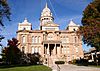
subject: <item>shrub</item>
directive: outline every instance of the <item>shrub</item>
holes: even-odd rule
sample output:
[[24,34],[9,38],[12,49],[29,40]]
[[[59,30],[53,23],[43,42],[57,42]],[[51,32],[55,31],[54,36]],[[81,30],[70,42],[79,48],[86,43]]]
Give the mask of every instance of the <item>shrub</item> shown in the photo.
[[72,64],[76,64],[77,62],[77,60],[75,58],[73,61],[72,59]]
[[65,64],[65,62],[63,61],[55,61],[55,64]]

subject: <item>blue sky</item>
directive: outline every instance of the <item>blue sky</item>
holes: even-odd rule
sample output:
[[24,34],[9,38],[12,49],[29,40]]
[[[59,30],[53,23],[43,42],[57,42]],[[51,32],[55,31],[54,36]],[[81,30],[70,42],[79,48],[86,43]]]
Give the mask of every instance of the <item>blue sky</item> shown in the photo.
[[[38,29],[39,27],[40,21],[39,23],[40,14],[42,10],[45,6],[46,1],[48,4],[48,6],[51,10],[55,19],[55,23],[59,24],[60,26],[60,28],[61,30],[66,28],[70,20],[73,19],[73,21],[77,24],[81,25],[81,20],[83,11],[85,8],[92,0],[8,0],[9,5],[11,9],[11,20],[13,20],[9,22],[5,17],[4,20],[5,28],[2,28],[2,32],[1,30],[0,33],[6,38],[4,39],[3,39],[1,43],[4,45],[2,46],[7,46],[7,40],[13,38],[11,37],[16,37],[16,32],[18,27],[18,23],[21,22],[23,22],[24,18],[27,18],[30,23],[32,23],[33,30],[34,29]],[[83,44],[83,48],[84,50],[88,50],[90,47]]]

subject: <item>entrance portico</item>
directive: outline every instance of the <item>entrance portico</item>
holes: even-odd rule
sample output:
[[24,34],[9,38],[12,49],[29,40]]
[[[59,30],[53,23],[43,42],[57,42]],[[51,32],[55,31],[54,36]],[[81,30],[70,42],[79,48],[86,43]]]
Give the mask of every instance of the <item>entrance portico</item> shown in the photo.
[[61,54],[61,41],[43,41],[44,46],[43,44],[44,48],[44,55],[51,55],[49,56],[54,55]]

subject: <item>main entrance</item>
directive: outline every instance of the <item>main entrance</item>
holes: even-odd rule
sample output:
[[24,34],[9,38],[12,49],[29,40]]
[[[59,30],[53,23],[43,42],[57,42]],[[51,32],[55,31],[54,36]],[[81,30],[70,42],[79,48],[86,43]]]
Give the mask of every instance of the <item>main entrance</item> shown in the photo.
[[60,53],[61,53],[61,42],[59,41],[46,41],[42,44],[44,44],[44,54],[47,55],[51,55],[49,56],[53,55],[56,55]]

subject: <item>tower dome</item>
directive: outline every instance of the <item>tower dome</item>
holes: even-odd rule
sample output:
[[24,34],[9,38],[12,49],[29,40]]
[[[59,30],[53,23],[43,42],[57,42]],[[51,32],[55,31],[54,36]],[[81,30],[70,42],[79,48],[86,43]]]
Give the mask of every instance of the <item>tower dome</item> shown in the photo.
[[41,17],[46,16],[52,16],[52,14],[49,8],[48,7],[47,2],[46,5],[41,14]]
[[40,26],[41,26],[47,23],[48,22],[53,22],[54,19],[52,15],[51,11],[48,7],[47,2],[45,6],[45,7],[41,13],[40,22]]

